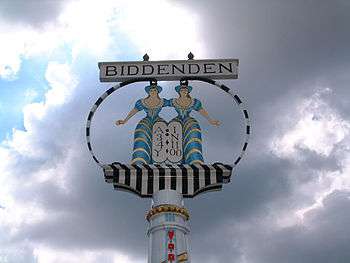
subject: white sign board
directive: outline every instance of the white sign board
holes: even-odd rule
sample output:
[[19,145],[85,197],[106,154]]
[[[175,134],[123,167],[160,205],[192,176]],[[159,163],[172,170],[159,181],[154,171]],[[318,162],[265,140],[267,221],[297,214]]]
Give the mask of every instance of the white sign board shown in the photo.
[[238,79],[238,71],[239,59],[220,59],[218,60],[184,60],[162,61],[146,61],[124,62],[99,62],[100,76],[100,82],[119,82],[137,78],[154,78],[158,80],[178,80],[185,77],[204,77],[212,79]]
[[152,158],[154,163],[162,163],[168,161],[172,163],[176,163],[181,162],[183,157],[182,140],[182,126],[178,121],[174,121],[167,124],[164,122],[157,122],[153,125],[152,138]]

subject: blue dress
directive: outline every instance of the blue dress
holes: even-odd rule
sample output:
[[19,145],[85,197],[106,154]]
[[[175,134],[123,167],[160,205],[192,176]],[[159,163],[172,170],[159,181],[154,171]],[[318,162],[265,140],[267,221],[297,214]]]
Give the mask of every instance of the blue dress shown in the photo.
[[163,107],[169,106],[169,101],[163,98],[162,98],[160,104],[153,108],[149,108],[144,102],[144,99],[140,99],[136,102],[135,107],[138,111],[144,110],[147,115],[141,120],[139,122],[136,127],[134,135],[134,144],[132,158],[132,164],[141,164],[143,163],[148,164],[152,164],[152,132],[153,124],[158,121],[165,121],[158,116]]
[[190,115],[191,111],[194,110],[198,111],[202,109],[202,103],[197,99],[193,99],[189,106],[183,107],[176,103],[176,99],[170,99],[169,106],[173,107],[179,115],[172,120],[178,121],[182,124],[183,134],[183,163],[187,164],[200,163],[204,163],[202,152],[202,146],[201,129],[199,124],[196,119],[192,118]]

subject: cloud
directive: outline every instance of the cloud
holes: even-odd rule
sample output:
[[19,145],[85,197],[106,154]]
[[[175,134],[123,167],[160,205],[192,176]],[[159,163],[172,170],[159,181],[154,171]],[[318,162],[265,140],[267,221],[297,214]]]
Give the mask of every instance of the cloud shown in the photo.
[[[344,263],[348,261],[350,255],[348,250],[346,249],[346,245],[349,241],[349,235],[346,223],[349,219],[349,213],[345,212],[348,208],[350,204],[348,191],[343,191],[339,192],[335,192],[328,197],[323,208],[317,210],[304,221],[304,224],[285,228],[276,228],[267,220],[254,235],[246,235],[245,239],[248,246],[246,250],[247,254],[247,259],[253,262],[280,262],[283,258],[283,262],[327,262],[334,261]],[[249,229],[249,231],[256,231],[256,229]]]
[[[342,119],[337,112],[322,100],[322,96],[328,96],[332,91],[326,88],[317,92],[312,96],[298,103],[298,107],[295,114],[292,116],[297,118],[296,125],[292,123],[293,127],[289,127],[289,131],[284,134],[281,138],[277,139],[272,147],[274,153],[281,157],[286,156],[288,157],[293,155],[294,158],[298,158],[298,149],[314,151],[315,153],[320,155],[329,156],[331,152],[338,143],[342,141],[345,137],[349,135],[350,129],[350,123]],[[289,121],[293,123],[293,119]]]
[[288,123],[285,128],[278,131],[282,134],[277,135],[271,142],[271,146],[272,152],[281,158],[288,159],[300,165],[314,174],[312,180],[306,183],[298,185],[301,192],[314,194],[314,203],[299,210],[298,213],[303,219],[305,213],[322,205],[323,199],[337,190],[349,190],[349,179],[346,171],[349,169],[348,165],[349,151],[347,146],[349,139],[350,124],[348,120],[342,118],[337,110],[333,108],[325,101],[325,97],[332,96],[332,90],[328,88],[318,90],[311,96],[295,103],[296,109],[291,109],[292,114],[285,115],[289,117],[284,118],[284,122]]
[[68,1],[33,0],[29,0],[24,2],[17,0],[3,0],[0,5],[0,12],[3,18],[10,21],[11,23],[15,23],[25,25],[30,25],[36,27],[40,27],[56,18],[61,12],[64,6]]
[[[89,52],[103,59],[114,54],[120,54],[121,49],[126,45],[133,45],[140,57],[147,51],[152,59],[181,57],[186,58],[187,54],[191,49],[195,49],[200,54],[204,55],[204,49],[198,36],[197,26],[198,18],[181,7],[165,1],[153,0],[146,3],[139,1],[131,1],[127,3],[122,1],[106,1],[102,4],[94,1],[66,1],[56,6],[52,5],[58,13],[41,26],[29,26],[25,24],[15,24],[3,17],[3,23],[0,29],[0,54],[2,58],[0,65],[0,77],[7,79],[14,79],[19,72],[22,59],[27,59],[37,55],[52,56],[55,50],[69,45],[73,58],[77,58],[81,51]],[[24,7],[36,8],[38,2],[25,3]],[[6,1],[6,5],[15,8],[17,2],[11,4]],[[47,3],[51,7],[51,1],[43,3],[44,11]],[[104,51],[115,49],[107,55]],[[154,18],[150,15],[154,12],[158,13]]]
[[[130,39],[137,47],[141,54],[148,52],[151,60],[163,60],[168,58],[177,59],[187,59],[187,55],[191,50],[196,52],[199,58],[205,55],[205,51],[202,38],[199,38],[199,27],[201,20],[194,10],[189,10],[178,3],[171,1],[165,1],[158,0],[149,2],[139,1],[140,2],[131,1],[130,4],[126,4],[120,12],[120,28],[123,33],[128,35]],[[137,2],[137,8],[134,7]]]

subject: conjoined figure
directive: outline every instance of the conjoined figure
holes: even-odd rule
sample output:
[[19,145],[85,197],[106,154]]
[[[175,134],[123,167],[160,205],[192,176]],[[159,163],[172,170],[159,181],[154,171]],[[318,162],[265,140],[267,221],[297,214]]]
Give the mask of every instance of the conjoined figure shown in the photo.
[[188,164],[200,163],[204,163],[202,151],[202,144],[201,129],[199,124],[196,119],[191,117],[190,114],[192,110],[198,111],[202,116],[206,118],[211,125],[217,126],[221,125],[219,121],[211,118],[208,113],[203,107],[201,101],[197,99],[190,96],[190,92],[192,91],[192,86],[188,86],[188,81],[181,81],[179,85],[175,87],[176,92],[179,94],[178,98],[174,98],[170,99],[170,106],[174,108],[179,115],[172,120],[174,121],[178,121],[182,124],[183,134],[183,163]]
[[183,140],[182,144],[183,146],[183,164],[187,164],[204,163],[202,151],[202,144],[201,129],[196,119],[192,118],[190,114],[192,110],[198,111],[201,115],[207,119],[209,123],[215,126],[220,126],[220,121],[210,118],[208,113],[203,107],[201,102],[197,99],[190,96],[190,92],[192,91],[192,87],[188,85],[188,81],[181,81],[180,85],[175,87],[176,92],[179,94],[178,98],[173,98],[169,100],[159,97],[159,93],[163,90],[156,82],[151,82],[151,85],[145,87],[145,90],[148,95],[146,98],[140,99],[136,102],[135,106],[127,115],[125,119],[116,121],[116,125],[120,125],[124,124],[138,112],[142,110],[146,111],[146,116],[137,124],[134,135],[134,144],[132,158],[132,164],[152,164],[152,130],[154,123],[165,120],[158,116],[163,107],[173,107],[178,114],[172,121],[180,122],[182,126]]
[[152,141],[152,128],[154,123],[158,121],[165,121],[159,117],[159,113],[163,107],[168,106],[168,100],[159,97],[159,93],[163,90],[160,86],[158,86],[156,82],[151,82],[150,85],[145,87],[145,91],[149,95],[145,98],[137,100],[134,107],[128,114],[124,120],[117,120],[116,125],[124,124],[139,111],[144,110],[146,113],[146,117],[145,117],[139,121],[136,127],[134,135],[134,144],[132,158],[132,164],[141,164],[143,163],[148,164],[152,163],[151,153]]

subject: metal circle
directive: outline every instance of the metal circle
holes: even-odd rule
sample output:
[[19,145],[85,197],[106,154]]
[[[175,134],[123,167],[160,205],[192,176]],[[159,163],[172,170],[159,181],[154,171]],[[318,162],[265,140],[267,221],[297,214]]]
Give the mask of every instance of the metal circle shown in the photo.
[[[208,78],[198,77],[187,77],[180,80],[193,80],[202,81],[210,84],[216,86],[230,95],[235,103],[240,109],[244,119],[245,123],[245,138],[240,152],[238,156],[236,156],[232,165],[234,167],[240,162],[247,149],[248,144],[251,131],[251,127],[248,110],[244,107],[244,103],[237,93],[231,91],[231,89],[225,85],[213,80]],[[97,158],[94,153],[91,144],[90,135],[91,137],[91,123],[94,115],[97,109],[105,99],[115,91],[121,88],[130,84],[138,82],[151,81],[157,81],[153,78],[139,78],[137,79],[133,79],[126,81],[120,83],[112,87],[102,94],[97,100],[92,107],[90,111],[87,119],[86,128],[86,137],[87,145],[91,155],[94,160],[100,167],[105,166]]]

